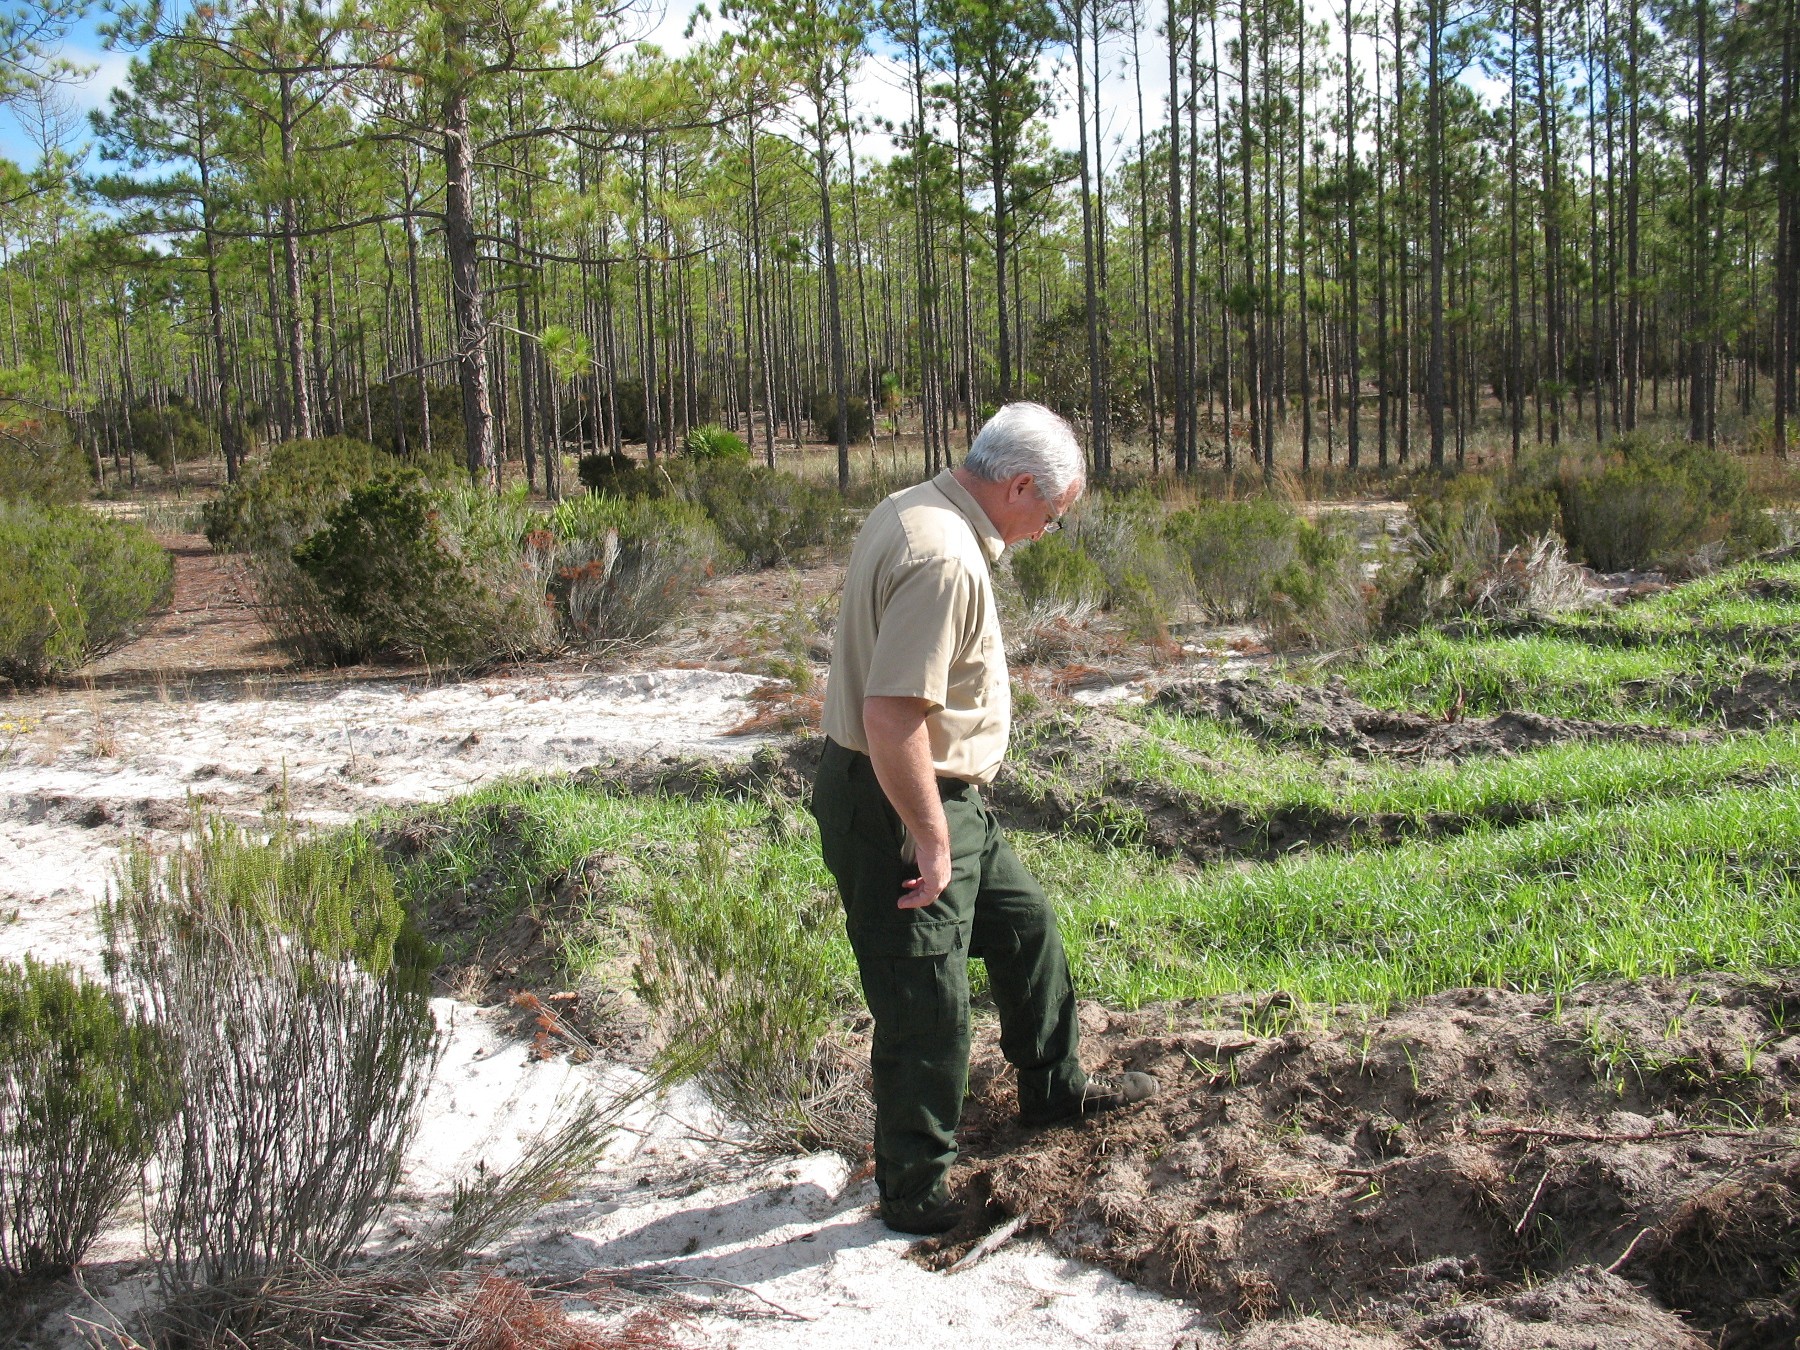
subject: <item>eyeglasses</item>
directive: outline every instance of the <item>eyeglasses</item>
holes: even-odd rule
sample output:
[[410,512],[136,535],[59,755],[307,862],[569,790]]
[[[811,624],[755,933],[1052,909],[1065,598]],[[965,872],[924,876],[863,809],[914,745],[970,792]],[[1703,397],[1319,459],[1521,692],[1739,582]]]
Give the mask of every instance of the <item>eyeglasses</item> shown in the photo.
[[1063,512],[1059,511],[1040,485],[1034,483],[1034,489],[1045,508],[1048,518],[1040,533],[1039,538],[1055,533],[1061,529]]

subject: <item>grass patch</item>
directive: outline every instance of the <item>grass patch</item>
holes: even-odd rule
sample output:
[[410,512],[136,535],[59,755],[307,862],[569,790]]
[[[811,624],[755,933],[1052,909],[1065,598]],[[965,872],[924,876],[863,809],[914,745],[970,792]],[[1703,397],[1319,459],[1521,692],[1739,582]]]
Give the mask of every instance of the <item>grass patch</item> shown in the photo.
[[1775,787],[1725,790],[1690,800],[1619,806],[1508,830],[1476,831],[1444,844],[1416,843],[1377,853],[1319,855],[1242,872],[1227,868],[1185,878],[1128,851],[1099,852],[1052,836],[1016,840],[1057,901],[1082,992],[1128,1007],[1155,1000],[1280,989],[1306,1001],[1383,1003],[1473,984],[1548,992],[1607,977],[1634,978],[1712,969],[1748,971],[1800,961],[1800,881],[1790,861],[1800,837],[1800,785],[1791,779]]
[[1154,712],[1144,718],[1150,737],[1133,745],[1123,766],[1139,776],[1167,782],[1210,804],[1266,812],[1306,806],[1359,815],[1396,814],[1418,820],[1435,813],[1488,816],[1600,807],[1637,800],[1682,796],[1781,774],[1800,773],[1800,730],[1784,728],[1768,734],[1690,745],[1575,741],[1506,758],[1482,757],[1460,763],[1365,760],[1271,748],[1246,733],[1213,722]]
[[[1800,839],[1800,776],[1786,771],[1768,785],[1720,787],[1652,802],[1622,789],[1613,803],[1510,829],[1478,829],[1443,843],[1414,842],[1381,852],[1322,854],[1251,868],[1184,872],[1140,850],[1096,848],[1067,836],[1014,832],[1014,843],[1053,896],[1082,996],[1130,1008],[1148,1001],[1280,989],[1308,1001],[1381,1003],[1471,984],[1552,991],[1596,979],[1715,969],[1742,971],[1800,962],[1800,877],[1790,863]],[[758,802],[619,797],[563,784],[516,783],[492,788],[445,809],[447,818],[504,799],[559,844],[515,868],[512,892],[521,900],[589,848],[626,850],[638,865],[618,879],[617,901],[638,911],[633,929],[621,927],[618,912],[599,914],[569,952],[575,964],[617,954],[627,931],[711,967],[721,988],[736,988],[768,966],[770,941],[781,950],[780,970],[808,972],[792,992],[832,1016],[857,1006],[854,965],[809,819],[797,809]],[[1689,783],[1761,764],[1752,744],[1727,743],[1686,765]],[[483,865],[471,851],[450,868],[464,874]]]

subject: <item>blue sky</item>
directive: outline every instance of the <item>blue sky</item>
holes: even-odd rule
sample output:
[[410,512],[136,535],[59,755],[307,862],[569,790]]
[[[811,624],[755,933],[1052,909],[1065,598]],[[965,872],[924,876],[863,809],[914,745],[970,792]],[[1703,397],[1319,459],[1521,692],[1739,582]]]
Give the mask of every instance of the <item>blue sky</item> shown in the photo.
[[[106,106],[109,92],[125,80],[131,55],[106,48],[98,32],[101,16],[97,8],[69,36],[62,55],[92,70],[89,76],[62,91],[68,118],[74,122],[78,145],[87,143],[87,113]],[[1102,95],[1109,165],[1124,149],[1134,148],[1136,133],[1135,92],[1129,63],[1130,43],[1114,38],[1105,49],[1106,74]],[[909,110],[903,68],[879,51],[869,57],[854,87],[855,107],[860,116],[900,121]],[[668,50],[680,51],[688,44],[682,35],[696,0],[647,0],[653,9],[642,22],[650,37]],[[0,155],[30,168],[39,160],[38,143],[20,110],[0,107]],[[1140,38],[1146,113],[1154,124],[1167,86],[1166,62],[1160,39],[1152,32]],[[1073,150],[1077,133],[1072,96],[1065,96],[1049,123],[1052,141]],[[892,150],[887,137],[872,130],[858,138],[858,154],[884,159]],[[1321,0],[1307,0],[1316,21],[1341,13]],[[1359,42],[1357,56],[1366,80],[1373,48]],[[1163,8],[1157,0],[1145,0],[1154,21]],[[1486,83],[1472,71],[1463,77],[1476,86]],[[171,8],[179,8],[187,0],[169,0]],[[1329,91],[1321,91],[1320,102],[1330,102]],[[1065,61],[1063,92],[1068,95]],[[1045,73],[1054,77],[1056,71],[1047,65]]]

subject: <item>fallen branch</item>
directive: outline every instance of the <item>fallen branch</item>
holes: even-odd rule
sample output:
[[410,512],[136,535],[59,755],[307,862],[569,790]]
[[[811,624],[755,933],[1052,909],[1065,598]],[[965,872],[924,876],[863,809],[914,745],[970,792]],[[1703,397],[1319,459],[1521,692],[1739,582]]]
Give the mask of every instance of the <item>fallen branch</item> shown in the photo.
[[1013,1217],[989,1233],[967,1253],[948,1268],[946,1274],[956,1274],[973,1266],[1011,1240],[1027,1223],[1027,1215],[1021,1214]]
[[1698,1127],[1687,1127],[1631,1133],[1611,1133],[1504,1124],[1484,1128],[1476,1132],[1478,1137],[1487,1138],[1506,1136],[1536,1137],[1568,1142],[1613,1143],[1646,1142],[1697,1136],[1721,1138],[1755,1138],[1761,1131]]

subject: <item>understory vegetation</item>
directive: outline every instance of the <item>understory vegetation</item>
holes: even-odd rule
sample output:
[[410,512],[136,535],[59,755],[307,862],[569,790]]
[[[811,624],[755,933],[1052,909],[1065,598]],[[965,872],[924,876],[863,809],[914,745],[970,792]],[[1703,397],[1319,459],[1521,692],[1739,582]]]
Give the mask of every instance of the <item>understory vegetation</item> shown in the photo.
[[46,506],[21,500],[0,503],[0,677],[19,683],[34,683],[71,671],[127,640],[150,613],[166,604],[172,592],[173,566],[169,555],[140,525],[98,517],[77,507]]
[[[1800,888],[1787,861],[1800,840],[1800,696],[1785,696],[1800,605],[1800,563],[1760,559],[1622,606],[1502,624],[1477,621],[1377,648],[1367,662],[1337,666],[1327,686],[1248,680],[1278,711],[1205,714],[1176,696],[1107,714],[1053,705],[1021,717],[1010,763],[991,794],[1020,852],[1048,885],[1083,995],[1114,1005],[1280,990],[1308,1004],[1386,1004],[1468,984],[1557,993],[1592,980],[1724,970],[1747,973],[1800,962]],[[479,889],[495,930],[557,898],[555,929],[566,968],[606,980],[631,975],[671,1037],[742,1116],[816,1143],[830,1128],[808,1112],[832,1075],[821,1069],[858,1006],[853,962],[801,793],[805,746],[787,773],[767,751],[759,768],[687,771],[653,780],[605,774],[494,786],[429,814],[438,841],[399,872],[414,904]],[[1392,754],[1307,710],[1322,700],[1383,727],[1401,717],[1417,736],[1465,735],[1464,749],[1429,753],[1398,745]],[[1504,742],[1511,716],[1528,739]]]

